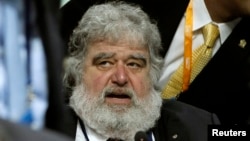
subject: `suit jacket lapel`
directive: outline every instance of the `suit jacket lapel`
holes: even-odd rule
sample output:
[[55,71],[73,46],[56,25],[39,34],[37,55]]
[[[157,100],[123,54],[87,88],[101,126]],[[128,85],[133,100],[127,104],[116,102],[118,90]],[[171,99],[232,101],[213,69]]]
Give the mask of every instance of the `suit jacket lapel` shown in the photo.
[[[199,79],[199,77],[207,76],[205,75],[211,74],[216,76],[218,73],[218,77],[222,76],[224,72],[231,72],[232,69],[236,69],[237,65],[246,63],[248,62],[245,62],[250,55],[250,26],[249,28],[250,22],[250,18],[244,18],[235,28],[232,32],[232,33],[222,45],[221,47],[215,55],[210,61],[200,74],[197,76],[197,80],[196,78],[191,85],[193,85],[196,83],[202,83],[200,82],[205,80]],[[246,69],[244,68],[237,68],[240,69]],[[214,77],[214,79],[218,79],[216,78]],[[210,73],[213,72],[215,73]]]
[[[232,32],[232,33],[228,38],[223,44],[216,55],[214,56],[216,60],[221,59],[226,59],[225,61],[229,59],[231,62],[240,61],[242,60],[240,59],[245,59],[246,55],[249,55],[250,49],[250,44],[246,42],[250,42],[250,28],[249,26],[250,22],[250,18],[244,18],[246,19],[242,19]],[[246,44],[242,43],[245,42]]]

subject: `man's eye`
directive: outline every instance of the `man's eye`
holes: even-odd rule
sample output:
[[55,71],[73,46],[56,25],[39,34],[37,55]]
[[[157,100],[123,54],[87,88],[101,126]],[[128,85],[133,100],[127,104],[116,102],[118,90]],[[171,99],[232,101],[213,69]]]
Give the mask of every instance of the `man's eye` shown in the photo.
[[142,65],[138,63],[132,62],[127,64],[129,65],[128,66],[131,68],[142,68]]
[[106,61],[102,61],[98,63],[99,68],[100,67],[105,67],[103,68],[110,67],[112,64],[112,62]]

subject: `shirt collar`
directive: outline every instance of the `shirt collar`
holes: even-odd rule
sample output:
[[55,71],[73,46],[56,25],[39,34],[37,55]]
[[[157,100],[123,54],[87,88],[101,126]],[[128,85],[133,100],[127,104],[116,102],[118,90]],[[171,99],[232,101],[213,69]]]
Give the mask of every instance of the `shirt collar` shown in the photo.
[[241,18],[237,18],[237,19],[224,23],[221,23],[217,24],[219,28],[220,32],[220,38],[222,44],[227,38],[230,34],[236,25],[240,22]]
[[195,31],[199,29],[205,25],[211,22],[212,22],[212,20],[210,16],[208,11],[204,2],[204,0],[193,0],[193,21],[194,19],[193,26],[193,31]]
[[[106,141],[108,138],[105,137],[100,135],[101,134],[98,134],[91,129],[91,128],[86,125],[84,125],[86,130],[87,135],[90,141]],[[85,137],[80,126],[80,124],[78,120],[77,126],[76,137],[75,141],[86,141]]]
[[193,26],[193,31],[197,31],[198,30],[207,24],[211,22],[212,22],[217,25],[218,25],[220,34],[220,38],[219,38],[221,43],[223,43],[227,38],[230,34],[235,26],[240,22],[241,18],[238,18],[234,20],[224,23],[217,23],[213,22],[210,16],[206,6],[204,0],[193,0],[193,19],[194,17]]

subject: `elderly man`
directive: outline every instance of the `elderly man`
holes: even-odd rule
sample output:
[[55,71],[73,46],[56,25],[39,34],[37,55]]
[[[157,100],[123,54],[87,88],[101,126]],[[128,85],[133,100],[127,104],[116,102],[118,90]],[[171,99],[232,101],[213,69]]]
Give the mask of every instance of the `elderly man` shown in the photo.
[[120,2],[110,2],[105,4],[95,5],[89,8],[80,21],[78,25],[74,30],[69,43],[70,56],[65,60],[65,68],[64,83],[67,88],[72,91],[69,101],[70,106],[73,110],[73,118],[72,125],[68,129],[76,141],[105,141],[108,139],[133,141],[136,133],[140,131],[147,133],[147,140],[156,140],[154,141],[179,139],[187,141],[203,141],[207,140],[207,125],[220,123],[215,115],[188,105],[175,101],[162,101],[160,93],[156,85],[163,60],[159,55],[161,48],[161,38],[157,26],[140,7]]

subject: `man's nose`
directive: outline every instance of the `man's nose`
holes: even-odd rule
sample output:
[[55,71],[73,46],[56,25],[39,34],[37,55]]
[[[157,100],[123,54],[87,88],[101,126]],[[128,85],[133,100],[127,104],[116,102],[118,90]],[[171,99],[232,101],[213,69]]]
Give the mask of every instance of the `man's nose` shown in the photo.
[[119,86],[123,86],[127,84],[128,82],[128,77],[126,69],[124,65],[120,64],[118,64],[115,69],[115,71],[113,75],[112,76],[112,83],[114,83]]

